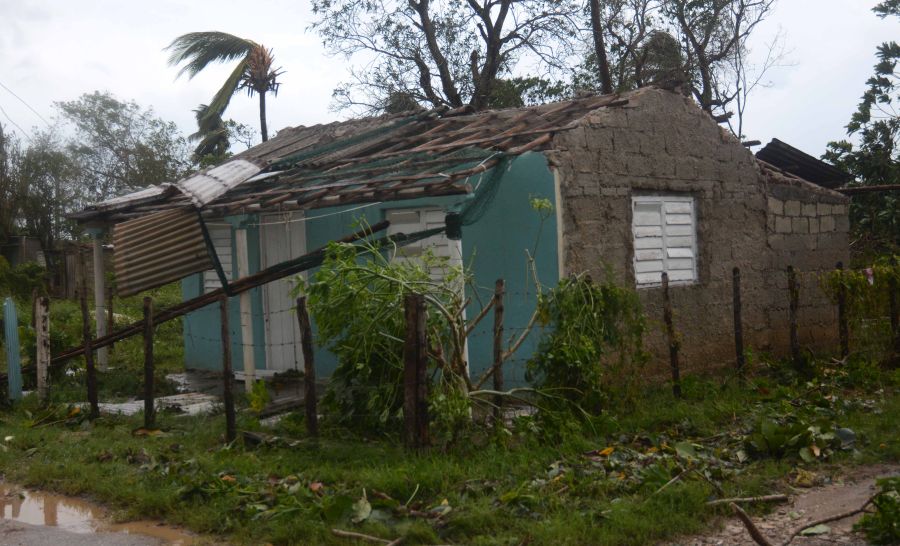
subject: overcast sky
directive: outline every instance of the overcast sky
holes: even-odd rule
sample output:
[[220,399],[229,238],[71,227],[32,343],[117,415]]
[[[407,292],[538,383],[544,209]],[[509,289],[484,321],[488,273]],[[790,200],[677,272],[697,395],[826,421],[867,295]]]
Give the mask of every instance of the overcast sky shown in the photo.
[[[187,3],[168,0],[0,0],[0,82],[26,101],[45,118],[52,120],[54,102],[76,99],[82,93],[100,89],[153,108],[159,116],[176,122],[185,134],[195,131],[192,109],[208,101],[229,72],[228,67],[217,67],[192,79],[175,80],[175,70],[167,65],[163,49],[174,37],[190,31],[219,30],[246,37],[274,48],[277,64],[285,68],[280,94],[268,102],[270,131],[286,126],[309,125],[347,117],[329,110],[332,89],[347,76],[347,60],[326,55],[317,36],[306,29],[312,20],[308,0],[259,0],[255,2],[219,0],[193,0]],[[748,138],[766,141],[776,136],[818,157],[828,141],[843,138],[845,126],[856,105],[875,64],[875,48],[881,41],[900,40],[900,23],[895,19],[881,20],[870,11],[876,0],[780,0],[774,15],[757,32],[753,49],[760,53],[780,28],[785,36],[789,64],[770,72],[771,87],[757,90],[751,99],[745,130]],[[9,127],[9,117],[27,132],[44,122],[7,91],[0,87],[0,123]],[[242,95],[235,97],[225,116],[258,127],[257,101]]]

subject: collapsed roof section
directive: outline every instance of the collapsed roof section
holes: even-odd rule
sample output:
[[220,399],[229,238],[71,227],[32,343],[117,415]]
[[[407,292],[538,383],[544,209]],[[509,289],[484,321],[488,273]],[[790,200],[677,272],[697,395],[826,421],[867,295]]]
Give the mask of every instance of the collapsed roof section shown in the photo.
[[792,146],[777,139],[774,139],[755,155],[758,159],[802,179],[826,188],[833,189],[840,187],[852,180],[851,176],[832,165],[814,157]]
[[472,193],[473,188],[467,179],[493,167],[501,158],[547,148],[554,133],[572,128],[587,114],[599,108],[622,106],[629,101],[618,95],[607,95],[523,108],[472,113],[466,108],[409,115],[393,115],[308,127],[285,128],[274,138],[237,155],[222,165],[193,175],[179,182],[150,188],[94,205],[72,216],[80,222],[117,223],[165,210],[194,207],[208,216],[315,208],[346,204]]

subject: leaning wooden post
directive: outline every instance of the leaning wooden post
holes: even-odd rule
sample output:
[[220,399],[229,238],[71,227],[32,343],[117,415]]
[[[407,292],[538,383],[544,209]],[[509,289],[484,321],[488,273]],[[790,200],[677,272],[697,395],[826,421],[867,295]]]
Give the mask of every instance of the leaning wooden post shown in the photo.
[[154,383],[154,368],[153,345],[154,332],[153,315],[153,306],[152,299],[148,296],[143,299],[144,337],[144,428],[149,429],[153,428],[155,424]]
[[801,362],[798,332],[799,286],[798,288],[796,273],[793,266],[788,266],[787,272],[788,276],[789,302],[789,335],[791,358],[795,369],[799,369]]
[[425,388],[426,374],[425,367],[427,363],[426,352],[427,341],[426,332],[426,319],[424,297],[419,294],[407,294],[404,300],[406,332],[404,346],[404,420],[405,442],[408,448],[418,448],[426,445],[428,433],[427,426],[427,404]]
[[48,297],[39,297],[35,306],[36,359],[36,383],[39,399],[43,402],[47,401],[48,391],[48,375],[51,357],[49,332],[50,328],[49,311],[50,301]]
[[[504,379],[502,367],[504,354],[503,347],[503,336],[504,304],[503,300],[505,293],[505,281],[502,279],[498,279],[495,284],[495,290],[493,303],[494,307],[493,346],[493,386],[494,390],[499,392],[503,390]],[[494,400],[494,417],[495,423],[500,423],[502,419],[503,396],[497,395]]]
[[733,267],[733,304],[734,326],[734,331],[736,358],[736,367],[738,372],[742,374],[745,363],[745,359],[743,339],[742,318],[741,285],[741,275],[739,267]]
[[7,359],[7,368],[8,396],[9,400],[20,400],[22,397],[22,381],[19,338],[18,333],[18,321],[15,303],[12,298],[7,297],[4,302],[4,323]]
[[662,281],[664,312],[664,320],[669,344],[670,364],[673,382],[673,395],[678,398],[682,396],[680,380],[679,351],[679,342],[676,335],[673,323],[673,313],[669,291],[669,284],[668,273],[662,272]]
[[86,290],[83,283],[82,289],[79,292],[83,329],[83,336],[84,356],[86,364],[86,375],[87,395],[90,406],[89,419],[96,419],[99,415],[99,409],[96,372],[94,361],[94,355],[92,347],[91,326],[90,316],[87,303]]
[[220,309],[221,335],[223,355],[223,399],[225,408],[226,426],[226,442],[231,443],[236,439],[236,420],[233,393],[233,376],[232,363],[231,340],[228,316],[228,297],[224,295],[219,299]]
[[846,302],[847,297],[844,270],[842,262],[837,262],[836,268],[839,279],[838,296],[838,315],[841,358],[844,359],[849,355],[849,329]]
[[316,381],[316,375],[314,361],[312,330],[306,302],[306,296],[297,298],[297,312],[298,322],[301,334],[301,346],[304,362],[304,398],[306,414],[306,422],[308,433],[314,437],[318,436]]

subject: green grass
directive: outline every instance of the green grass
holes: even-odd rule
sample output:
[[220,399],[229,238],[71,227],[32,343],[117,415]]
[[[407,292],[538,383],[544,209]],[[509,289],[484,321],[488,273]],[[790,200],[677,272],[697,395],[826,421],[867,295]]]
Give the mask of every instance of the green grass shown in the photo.
[[[417,454],[404,451],[395,437],[363,438],[343,430],[327,428],[318,442],[303,437],[302,416],[291,416],[270,432],[283,439],[267,447],[222,446],[223,417],[186,418],[163,414],[159,419],[164,436],[136,437],[131,432],[141,426],[141,417],[99,419],[92,424],[75,418],[67,425],[29,426],[47,414],[30,399],[0,417],[0,437],[13,436],[0,451],[0,465],[8,481],[96,499],[120,510],[119,518],[156,518],[245,544],[347,544],[353,542],[331,535],[332,527],[390,538],[405,536],[407,544],[650,544],[679,535],[699,532],[726,508],[708,509],[704,502],[715,497],[760,495],[786,489],[788,477],[798,466],[825,476],[849,465],[900,461],[900,394],[896,376],[869,371],[874,374],[861,389],[846,372],[793,387],[769,373],[741,382],[731,378],[686,378],[683,399],[677,401],[665,386],[649,388],[631,405],[604,413],[591,427],[579,428],[552,420],[523,420],[515,430],[498,433],[476,429],[453,447]],[[758,456],[737,464],[734,457],[762,415],[853,428],[858,438],[854,449],[836,450],[825,460],[805,463],[794,455],[779,459]],[[374,512],[361,524],[352,523],[353,507],[365,494]],[[675,447],[684,441],[697,446],[697,458],[680,455]],[[692,467],[708,475],[709,480],[692,471],[659,493],[661,485]],[[258,422],[245,414],[239,424],[242,429],[261,429]],[[583,452],[613,447],[614,455],[586,457]],[[53,410],[64,417],[65,407]],[[292,446],[285,438],[299,438]]]

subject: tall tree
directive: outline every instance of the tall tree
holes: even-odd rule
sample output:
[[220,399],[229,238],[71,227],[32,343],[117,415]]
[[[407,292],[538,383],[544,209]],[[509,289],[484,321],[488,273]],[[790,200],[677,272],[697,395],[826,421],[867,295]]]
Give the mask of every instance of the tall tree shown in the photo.
[[713,114],[717,112],[722,120],[727,119],[726,109],[735,99],[737,90],[729,91],[730,87],[724,80],[732,77],[728,73],[735,55],[746,56],[749,38],[757,26],[770,15],[776,0],[662,0],[663,11],[670,19],[676,32],[682,43],[684,56],[691,75],[692,91],[701,108]]
[[169,65],[176,66],[184,63],[178,74],[178,78],[186,73],[190,79],[213,63],[238,61],[234,69],[207,106],[204,119],[198,119],[199,130],[204,131],[204,125],[215,125],[216,117],[220,121],[233,95],[242,90],[246,90],[249,96],[258,95],[259,101],[260,131],[264,142],[268,139],[266,112],[266,94],[270,92],[276,96],[280,85],[277,78],[284,72],[279,68],[274,68],[274,58],[271,50],[253,41],[222,32],[211,31],[188,33],[176,38],[166,49],[171,51]]
[[361,0],[312,0],[313,10],[316,20],[312,26],[322,37],[326,46],[336,53],[352,56],[358,54],[374,55],[372,62],[351,73],[352,81],[334,92],[339,107],[361,107],[370,111],[380,111],[391,95],[410,97],[423,105],[457,107],[468,105],[481,109],[490,106],[499,79],[510,75],[519,60],[528,57],[545,68],[561,68],[565,65],[570,37],[575,31],[573,20],[579,8],[572,0],[468,0],[457,2],[439,2],[431,0],[385,0],[373,2]]
[[56,103],[64,122],[70,125],[70,137],[65,144],[66,151],[75,164],[73,202],[68,205],[75,209],[153,184],[176,181],[184,176],[191,168],[190,154],[187,144],[174,123],[157,118],[151,109],[143,109],[134,102],[123,102],[108,93],[93,92],[72,101]]
[[[897,68],[900,57],[900,44],[892,40],[877,46],[877,63],[874,68],[874,74],[867,82],[867,88],[847,127],[847,134],[857,140],[855,144],[847,139],[831,143],[824,157],[854,176],[856,185],[897,184],[900,179],[900,115],[895,106],[900,100],[900,73]],[[896,193],[874,193],[854,197],[850,210],[851,223],[855,234],[863,249],[878,252],[900,252],[900,200]],[[900,17],[900,0],[888,0],[877,5],[873,10],[880,17]]]

